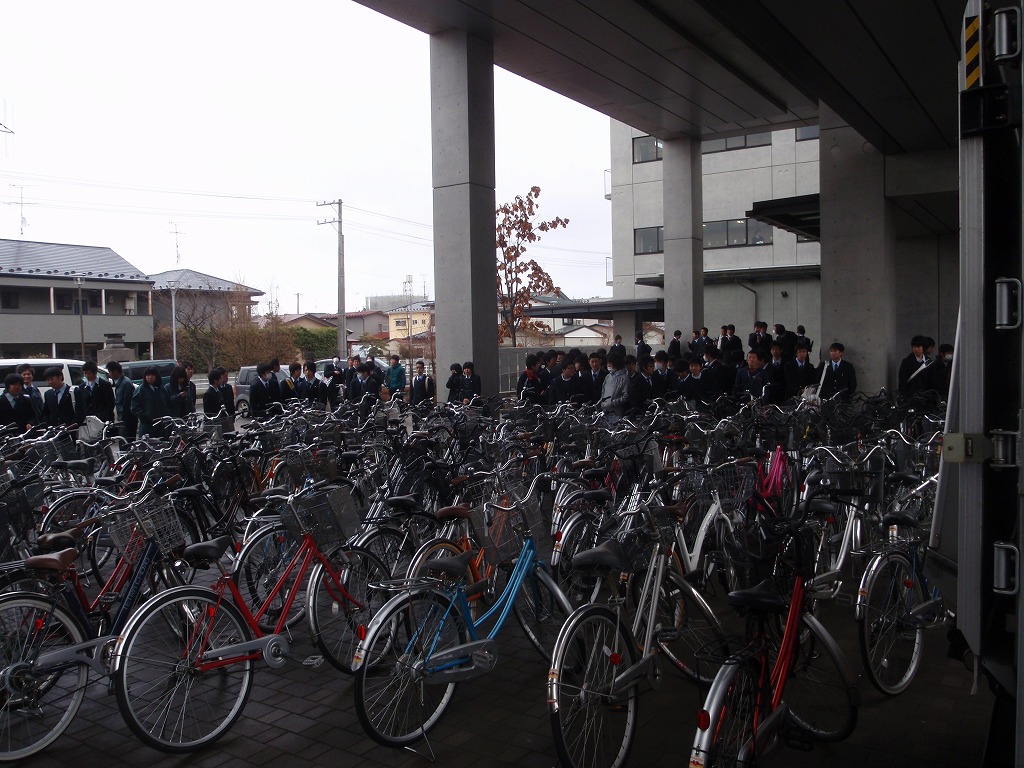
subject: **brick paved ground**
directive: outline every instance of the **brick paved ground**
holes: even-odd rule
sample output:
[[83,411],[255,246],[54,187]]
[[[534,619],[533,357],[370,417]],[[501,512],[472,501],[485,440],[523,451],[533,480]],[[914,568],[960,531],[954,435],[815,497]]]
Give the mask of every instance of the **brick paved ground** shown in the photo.
[[[140,745],[125,726],[102,680],[91,687],[80,714],[67,733],[47,751],[23,763],[33,768],[66,767],[81,762],[90,766],[101,756],[105,764],[146,768],[236,765],[273,766],[339,766],[358,758],[360,765],[424,768],[430,763],[418,754],[381,748],[364,736],[353,709],[351,681],[326,664],[315,669],[292,664],[280,670],[259,669],[255,689],[244,714],[233,730],[209,751],[183,756],[168,756]],[[883,697],[864,679],[860,684],[861,707],[858,727],[852,737],[842,744],[818,745],[809,753],[782,747],[765,764],[798,768],[871,766],[875,768],[902,768],[980,765],[993,698],[982,681],[980,694],[970,697],[971,678],[960,663],[946,658],[944,632],[928,632],[925,658],[921,673],[909,691],[896,698]],[[449,710],[431,736],[438,764],[451,768],[463,766],[552,768],[556,761],[545,705],[546,666],[513,625],[506,632],[498,665],[490,675],[461,685]],[[641,698],[639,736],[630,764],[644,768],[684,766],[700,699],[696,688],[669,671],[659,692],[647,692]],[[822,619],[839,640],[857,672],[861,671],[851,607],[827,606]],[[302,631],[296,639],[297,653],[313,653]]]

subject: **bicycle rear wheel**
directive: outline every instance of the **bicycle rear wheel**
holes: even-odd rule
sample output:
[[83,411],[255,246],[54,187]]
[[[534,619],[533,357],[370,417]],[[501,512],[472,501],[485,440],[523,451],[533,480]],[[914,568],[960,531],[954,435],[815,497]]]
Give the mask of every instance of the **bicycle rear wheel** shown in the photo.
[[437,724],[452,699],[457,683],[436,678],[430,668],[432,657],[468,642],[468,631],[459,612],[444,595],[434,592],[419,592],[393,598],[374,619],[365,639],[356,653],[355,692],[356,713],[366,733],[380,744],[391,747],[403,747],[418,741]]
[[698,730],[691,756],[691,764],[704,766],[708,768],[736,768],[754,765],[758,756],[756,743],[757,729],[756,724],[764,721],[768,706],[767,696],[761,696],[760,673],[757,657],[745,660],[733,660],[723,666],[707,696],[707,702],[717,701],[720,695],[716,687],[725,686],[720,705],[716,703],[713,711],[708,711],[708,731]]
[[253,614],[265,608],[265,612],[259,618],[258,624],[262,632],[274,632],[290,593],[298,590],[285,623],[286,627],[293,628],[304,618],[306,603],[301,592],[305,586],[295,581],[298,569],[293,569],[289,582],[281,585],[275,594],[274,589],[301,546],[301,541],[296,539],[281,522],[262,528],[253,535],[239,555],[232,577]]
[[85,640],[85,632],[65,609],[46,598],[22,594],[10,594],[0,598],[0,707],[0,761],[18,760],[39,752],[58,738],[72,722],[84,698],[88,677],[88,666],[74,663],[50,669],[37,669],[32,665],[41,654],[70,647]]
[[709,662],[699,665],[695,655],[702,649],[715,651],[712,655],[723,658],[728,656],[727,641],[720,622],[708,604],[690,583],[676,573],[668,572],[658,599],[655,638],[661,650],[677,669],[690,679],[700,682],[711,682],[717,671],[717,667]]
[[626,765],[636,732],[639,702],[636,685],[630,685],[624,690],[614,690],[615,677],[637,661],[636,644],[627,627],[608,608],[589,604],[576,610],[560,632],[555,646],[548,685],[550,719],[560,764],[564,768],[617,768]]
[[858,639],[865,670],[873,685],[881,692],[891,696],[902,693],[914,679],[922,658],[925,628],[923,621],[912,616],[911,611],[914,606],[923,603],[925,598],[920,580],[915,574],[910,560],[900,552],[890,552],[878,556],[866,570],[865,583],[860,593],[858,612]]
[[142,606],[129,622],[117,651],[116,670],[112,678],[119,708],[129,728],[147,745],[166,752],[183,753],[205,747],[223,736],[241,715],[251,690],[254,671],[253,660],[229,663],[204,671],[199,668],[200,660],[216,661],[217,649],[249,640],[252,633],[235,606],[221,600],[213,590],[195,587],[179,587],[159,594]]
[[360,628],[365,627],[390,596],[386,591],[373,589],[368,585],[387,580],[389,575],[384,565],[367,550],[342,546],[328,556],[333,574],[322,565],[317,565],[310,574],[307,609],[311,634],[314,642],[332,666],[347,674],[352,674],[353,656],[357,646]]

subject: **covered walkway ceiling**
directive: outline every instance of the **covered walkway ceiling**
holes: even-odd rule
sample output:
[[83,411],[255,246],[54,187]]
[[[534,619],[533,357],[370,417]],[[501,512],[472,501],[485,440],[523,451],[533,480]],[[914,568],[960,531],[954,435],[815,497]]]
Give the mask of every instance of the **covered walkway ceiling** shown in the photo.
[[889,153],[955,148],[957,132],[957,68],[962,0],[359,0],[366,6],[430,34],[457,27],[492,42],[496,65],[661,139],[720,136],[817,122],[818,101],[825,102],[881,151]]

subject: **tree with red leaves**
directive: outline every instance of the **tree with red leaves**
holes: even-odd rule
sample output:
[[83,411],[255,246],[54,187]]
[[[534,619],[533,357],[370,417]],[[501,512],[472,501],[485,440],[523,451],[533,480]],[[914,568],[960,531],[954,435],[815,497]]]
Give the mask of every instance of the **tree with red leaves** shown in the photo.
[[512,346],[517,346],[517,332],[525,330],[543,331],[548,329],[546,325],[526,317],[525,312],[532,305],[534,297],[558,291],[548,273],[533,259],[524,258],[527,246],[539,240],[542,233],[568,225],[569,220],[558,217],[547,221],[537,219],[537,202],[541,189],[534,185],[525,196],[517,196],[514,200],[499,207],[496,212],[497,289],[500,306],[498,341],[509,338]]

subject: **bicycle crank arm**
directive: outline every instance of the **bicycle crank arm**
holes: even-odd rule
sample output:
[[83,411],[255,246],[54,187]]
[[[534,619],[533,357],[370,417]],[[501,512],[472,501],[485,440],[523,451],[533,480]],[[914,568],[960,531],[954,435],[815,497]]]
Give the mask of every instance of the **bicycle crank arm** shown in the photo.
[[655,657],[653,654],[649,654],[629,667],[617,676],[613,681],[611,688],[615,695],[620,694],[637,684],[639,680],[648,674],[648,670],[654,662]]
[[244,656],[256,651],[261,652],[267,665],[272,668],[279,668],[285,665],[289,656],[289,645],[286,638],[278,634],[273,634],[243,642],[217,648],[205,652],[201,658],[200,662],[211,662],[238,656]]

